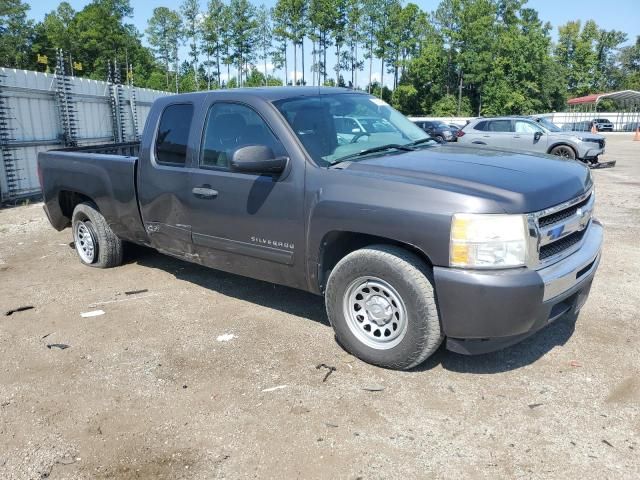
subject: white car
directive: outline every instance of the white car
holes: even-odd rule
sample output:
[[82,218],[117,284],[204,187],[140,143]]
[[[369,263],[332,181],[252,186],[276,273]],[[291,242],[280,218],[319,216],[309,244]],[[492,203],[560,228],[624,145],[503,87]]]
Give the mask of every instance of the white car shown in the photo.
[[584,132],[567,132],[562,130],[549,121],[540,117],[537,122],[533,117],[494,117],[492,118],[479,118],[472,120],[457,133],[459,144],[479,145],[497,148],[550,154],[591,163],[597,163],[599,155],[604,154],[605,138],[601,135]]

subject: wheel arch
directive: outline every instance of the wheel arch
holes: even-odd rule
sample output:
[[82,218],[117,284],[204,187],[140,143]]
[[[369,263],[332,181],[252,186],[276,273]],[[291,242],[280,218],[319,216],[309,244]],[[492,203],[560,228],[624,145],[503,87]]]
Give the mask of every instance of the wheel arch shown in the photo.
[[325,234],[320,243],[318,255],[318,262],[317,283],[316,287],[320,293],[324,293],[327,281],[331,272],[337,263],[344,257],[352,252],[371,245],[392,245],[400,247],[414,254],[424,261],[428,268],[432,268],[433,264],[427,253],[416,246],[401,240],[365,233],[353,231],[333,230]]
[[76,206],[81,203],[89,202],[99,211],[96,202],[88,196],[80,192],[68,190],[61,190],[58,194],[58,203],[62,214],[68,221],[69,224],[72,218],[73,212]]
[[564,146],[568,147],[572,149],[576,158],[578,158],[578,152],[577,148],[570,143],[569,143],[565,141],[558,141],[549,146],[546,153],[551,155],[551,151],[555,148],[559,146]]

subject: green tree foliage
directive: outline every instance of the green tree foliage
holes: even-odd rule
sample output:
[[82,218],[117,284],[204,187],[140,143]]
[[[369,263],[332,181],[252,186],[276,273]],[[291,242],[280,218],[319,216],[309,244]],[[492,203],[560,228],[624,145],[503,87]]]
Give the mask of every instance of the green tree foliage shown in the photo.
[[230,28],[230,35],[231,57],[234,60],[238,74],[239,85],[243,87],[243,82],[247,69],[248,64],[254,61],[256,55],[257,33],[256,8],[247,0],[231,0],[229,4],[231,21]]
[[400,85],[392,91],[391,105],[395,108],[403,112],[408,115],[418,115],[422,112],[417,90],[411,85]]
[[76,12],[68,2],[61,2],[58,6],[56,10],[46,14],[43,21],[35,26],[35,36],[32,49],[35,54],[44,55],[48,57],[51,67],[55,66],[55,58],[57,49],[61,49],[65,52],[75,52],[77,48],[77,40],[73,34],[72,29]]
[[398,14],[398,10],[402,8],[399,0],[379,0],[379,14],[377,15],[375,28],[376,28],[374,36],[375,40],[375,54],[380,60],[381,64],[380,77],[379,82],[384,85],[384,80],[385,64],[388,63],[393,47],[390,41],[393,37],[393,33],[398,24],[393,21]]
[[196,89],[199,89],[198,65],[200,50],[200,44],[202,33],[201,17],[200,13],[198,0],[184,0],[181,6],[181,12],[183,19],[184,36],[188,40],[189,48],[189,55],[194,73],[193,79]]
[[594,20],[590,20],[583,25],[578,21],[571,21],[559,27],[559,34],[558,43],[555,49],[555,57],[564,68],[568,90],[572,95],[579,96],[600,91],[605,91],[615,88],[615,59],[617,50],[626,39],[626,34],[615,30],[607,31],[599,28]]
[[460,112],[458,115],[458,98],[451,94],[446,94],[434,103],[433,104],[430,111],[435,116],[441,117],[454,116],[471,116],[472,114],[471,103],[468,97],[463,97],[460,106]]
[[[559,27],[557,41],[553,43],[551,28],[525,0],[440,0],[433,12],[424,12],[417,4],[398,0],[275,0],[273,9],[257,8],[251,0],[209,0],[204,11],[200,0],[180,0],[179,13],[167,7],[156,7],[145,31],[147,47],[142,44],[142,36],[131,24],[132,9],[129,0],[91,0],[77,12],[67,2],[61,2],[37,24],[28,20],[28,5],[21,0],[0,0],[0,62],[7,67],[48,68],[36,62],[36,54],[49,56],[49,69],[54,66],[56,49],[63,49],[66,57],[83,64],[76,74],[101,79],[106,78],[108,65],[116,59],[124,71],[126,63],[134,65],[136,85],[181,91],[234,86],[252,86],[278,83],[275,78],[257,70],[259,64],[265,72],[270,61],[276,70],[284,70],[284,83],[289,83],[289,70],[294,70],[293,84],[305,84],[305,45],[312,44],[312,83],[356,87],[365,83],[367,89],[407,113],[440,115],[528,113],[562,109],[567,97],[622,88],[640,89],[640,37],[630,45],[624,32],[600,28],[595,21],[571,21]],[[188,47],[185,58],[177,58],[184,38]],[[358,73],[364,69],[366,78],[358,79]]]
[[622,87],[626,89],[640,90],[640,36],[637,36],[635,44],[622,48],[619,55],[620,69],[620,78],[619,80]]
[[30,46],[33,40],[34,30],[33,22],[27,19],[27,11],[31,8],[20,0],[0,0],[0,64],[8,66],[14,66],[20,68],[24,68],[32,65]]
[[281,86],[283,81],[271,75],[265,75],[261,72],[256,69],[257,68],[252,68],[250,72],[249,72],[245,81],[244,86],[249,87],[272,86]]
[[133,13],[128,0],[95,0],[80,11],[74,14],[70,7],[61,5],[59,9],[48,15],[48,25],[55,27],[50,30],[45,25],[36,29],[39,33],[37,41],[38,46],[49,51],[59,48],[69,48],[67,52],[74,62],[82,63],[82,70],[76,73],[98,79],[106,78],[109,63],[116,58],[124,70],[127,63],[135,65],[136,74],[144,83],[156,67],[152,52],[141,44],[139,32],[130,24],[124,22]]
[[163,65],[165,73],[165,84],[164,89],[170,89],[170,67],[177,62],[177,50],[182,37],[182,21],[179,13],[168,8],[164,7],[158,7],[153,10],[153,14],[149,21],[146,32],[148,41],[154,53],[157,60]]
[[318,48],[315,52],[318,60],[314,63],[313,70],[318,74],[318,80],[317,84],[326,84],[328,72],[327,59],[327,52],[332,43],[332,32],[335,32],[335,27],[337,20],[337,15],[334,4],[334,0],[310,0],[308,18],[311,25],[311,37],[317,41]]
[[228,43],[227,34],[229,17],[229,10],[225,4],[220,0],[210,0],[207,5],[207,11],[205,17],[202,31],[204,44],[204,51],[207,56],[206,64],[209,71],[208,75],[209,80],[207,88],[211,89],[211,79],[210,66],[215,65],[215,80],[216,86],[220,87],[221,65],[221,59],[224,53],[225,44]]
[[267,85],[267,63],[270,53],[272,38],[272,31],[270,11],[266,7],[265,5],[261,5],[258,9],[257,14],[257,28],[256,32],[257,36],[257,45],[259,54],[258,57],[263,62],[264,76],[264,85]]
[[346,67],[351,73],[350,86],[357,86],[358,82],[357,73],[363,69],[364,63],[360,56],[359,48],[364,39],[363,31],[364,25],[364,6],[362,0],[347,0],[346,6],[347,10],[346,17],[346,41],[348,49],[345,53]]
[[278,0],[274,8],[273,13],[274,21],[276,25],[276,30],[281,37],[290,41],[293,48],[294,63],[293,68],[293,80],[296,85],[299,79],[304,84],[304,73],[300,79],[297,78],[297,67],[298,69],[297,57],[298,47],[302,45],[307,31],[306,25],[307,11],[308,4],[306,0]]

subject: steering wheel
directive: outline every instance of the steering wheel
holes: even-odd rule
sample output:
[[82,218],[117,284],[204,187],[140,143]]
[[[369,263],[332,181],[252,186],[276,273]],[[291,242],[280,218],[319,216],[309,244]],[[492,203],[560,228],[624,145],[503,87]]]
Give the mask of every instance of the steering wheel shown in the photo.
[[359,132],[354,135],[350,143],[357,143],[358,139],[359,139],[364,136],[369,136],[372,134],[368,132]]

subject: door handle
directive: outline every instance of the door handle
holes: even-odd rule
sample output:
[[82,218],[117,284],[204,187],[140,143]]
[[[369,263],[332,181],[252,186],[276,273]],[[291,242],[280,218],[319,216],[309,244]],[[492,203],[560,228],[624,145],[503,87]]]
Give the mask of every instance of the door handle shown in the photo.
[[520,135],[514,135],[513,139],[514,138],[521,138]]
[[193,187],[192,192],[196,197],[205,199],[209,199],[216,198],[218,195],[218,191],[215,190],[204,186],[200,186],[202,187]]

